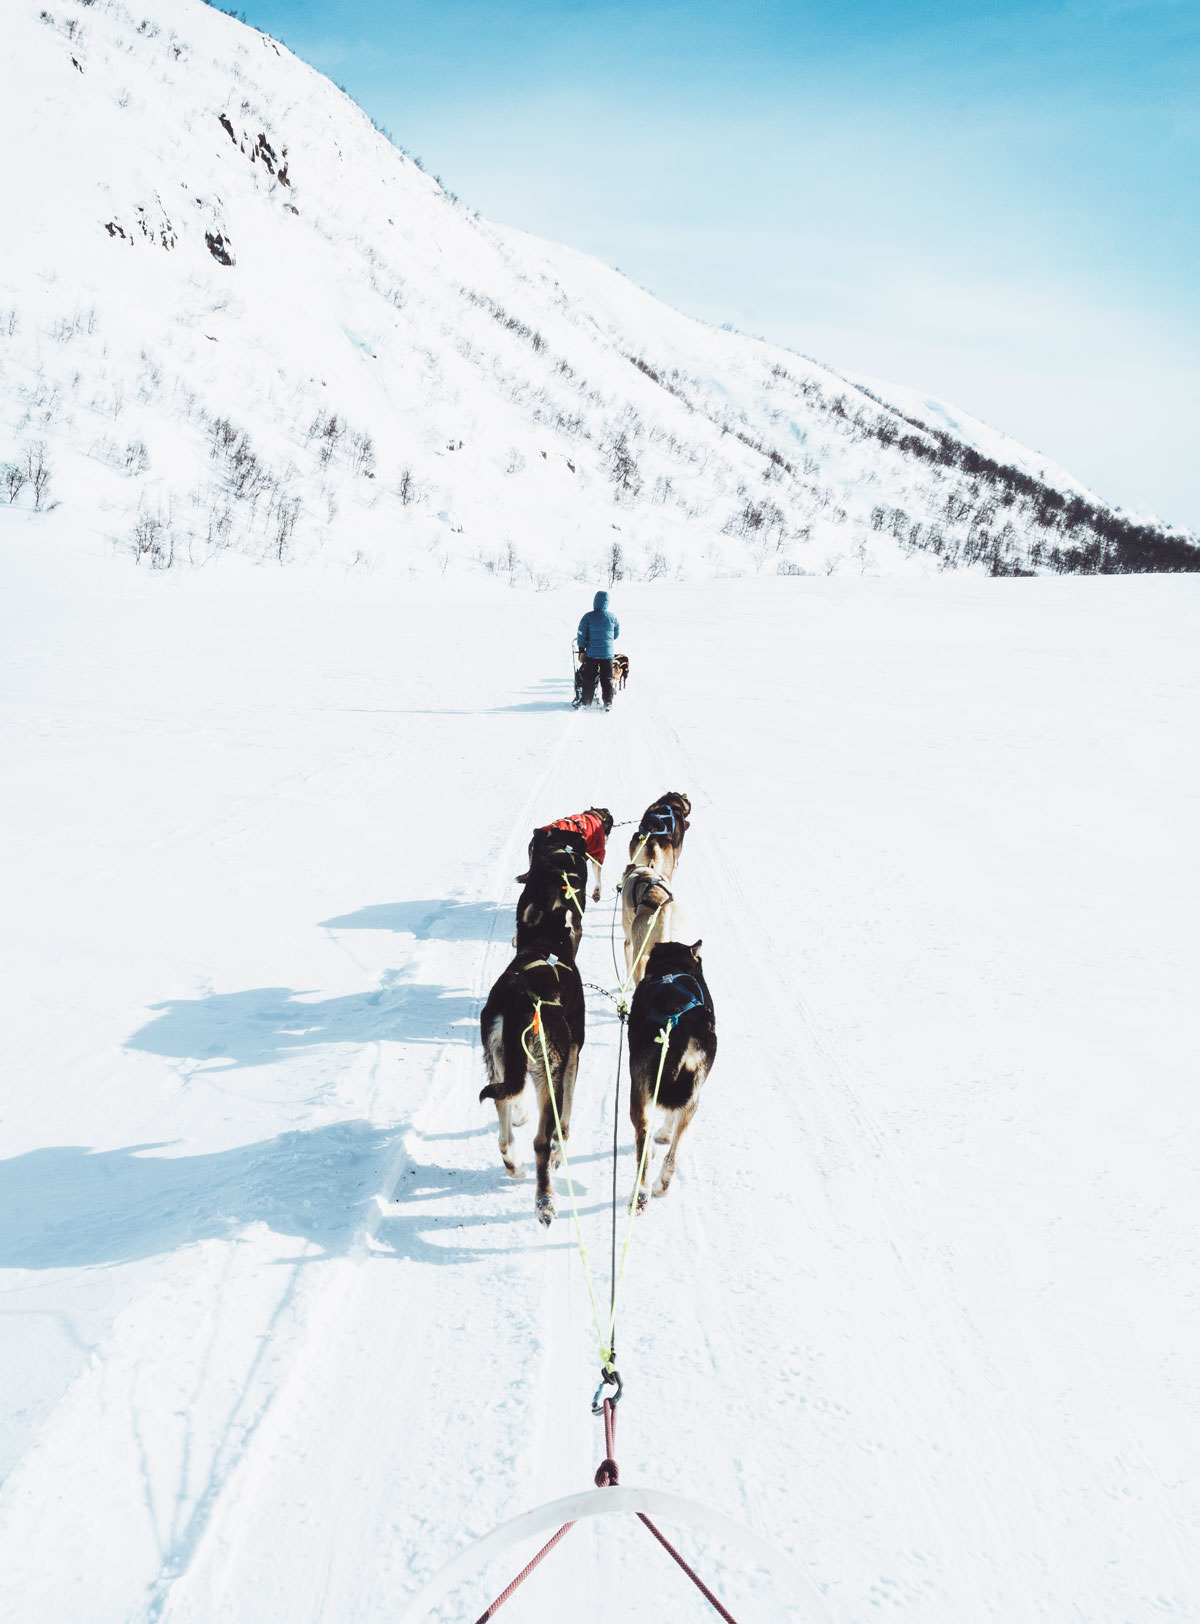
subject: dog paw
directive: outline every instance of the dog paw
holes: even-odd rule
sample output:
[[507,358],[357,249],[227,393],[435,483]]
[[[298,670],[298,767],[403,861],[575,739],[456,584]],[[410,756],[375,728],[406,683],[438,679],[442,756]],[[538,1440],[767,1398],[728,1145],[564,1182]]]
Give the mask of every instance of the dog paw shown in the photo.
[[556,1215],[556,1209],[554,1201],[551,1196],[538,1197],[536,1204],[536,1212],[539,1223],[545,1227],[549,1227]]
[[592,891],[592,900],[596,902],[600,901],[601,897],[601,892],[598,886]]
[[669,1144],[671,1137],[670,1129],[662,1127],[653,1135],[653,1142],[658,1145]]
[[511,1178],[517,1180],[523,1179],[526,1175],[526,1169],[523,1164],[516,1162],[505,1161],[504,1165],[507,1175]]
[[666,1182],[660,1177],[655,1183],[652,1190],[652,1195],[657,1198],[663,1196],[667,1193],[669,1186],[669,1181]]

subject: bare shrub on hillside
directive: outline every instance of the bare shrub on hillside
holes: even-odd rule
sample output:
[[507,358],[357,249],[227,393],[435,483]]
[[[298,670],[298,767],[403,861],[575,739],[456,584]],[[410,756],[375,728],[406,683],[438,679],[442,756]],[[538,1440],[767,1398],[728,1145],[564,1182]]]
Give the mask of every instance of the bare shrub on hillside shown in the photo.
[[352,471],[357,475],[369,478],[375,478],[376,461],[374,445],[369,433],[351,432],[349,436],[349,454]]
[[321,411],[317,414],[309,428],[309,439],[318,441],[318,456],[322,466],[328,465],[346,432],[346,423],[334,412]]
[[144,510],[139,513],[134,525],[131,541],[135,562],[143,562],[153,569],[165,570],[171,567],[175,558],[175,536],[169,517],[165,519],[160,515]]
[[35,511],[43,508],[52,477],[52,472],[46,460],[46,446],[44,442],[32,442],[26,449],[24,474],[27,482],[32,486]]
[[419,495],[411,468],[404,467],[400,472],[396,490],[399,499],[404,506],[412,505],[418,501]]
[[229,453],[226,469],[226,475],[234,495],[239,499],[253,504],[268,486],[271,476],[251,447],[248,438],[243,432]]
[[773,535],[777,545],[781,539],[785,522],[785,516],[781,508],[770,500],[757,501],[747,496],[740,510],[734,513],[722,528],[724,533],[756,540],[764,540]]
[[541,333],[510,313],[491,297],[478,291],[462,287],[461,292],[472,303],[486,310],[504,329],[513,333],[531,345],[535,353],[541,354],[547,347],[546,341]]
[[160,391],[163,380],[163,372],[157,362],[143,349],[140,355],[142,370],[138,387],[138,398],[143,404],[147,403]]
[[664,554],[657,549],[649,557],[644,575],[645,581],[653,581],[665,577],[669,572],[668,562]]
[[232,542],[234,516],[231,506],[227,503],[221,506],[209,503],[207,507],[207,541],[210,548],[220,551],[229,548]]
[[606,565],[608,582],[612,584],[624,578],[624,563],[623,552],[620,542],[614,541],[611,545]]
[[144,442],[138,438],[127,442],[124,454],[124,470],[130,474],[141,474],[147,472],[150,466],[150,459],[148,449]]
[[272,549],[278,562],[283,563],[286,552],[291,543],[302,506],[301,497],[279,493],[272,500],[270,514]]
[[0,468],[0,474],[7,496],[10,505],[15,503],[26,482],[26,475],[24,470],[17,462],[3,464]]
[[94,306],[87,309],[76,309],[71,315],[58,318],[49,329],[49,335],[56,343],[65,344],[75,337],[84,334],[90,335],[95,332],[97,321],[97,314]]
[[638,460],[631,446],[626,432],[622,427],[611,441],[608,449],[610,477],[616,489],[616,494],[632,500],[640,492],[642,481]]

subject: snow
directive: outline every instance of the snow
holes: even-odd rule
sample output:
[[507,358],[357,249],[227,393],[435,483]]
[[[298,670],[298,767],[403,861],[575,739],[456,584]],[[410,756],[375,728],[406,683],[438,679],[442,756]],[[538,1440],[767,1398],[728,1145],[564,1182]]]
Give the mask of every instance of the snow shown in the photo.
[[[596,802],[631,820],[664,789],[686,789],[695,809],[676,883],[679,936],[702,941],[721,1049],[670,1191],[635,1224],[619,1326],[621,1484],[701,1501],[790,1559],[836,1619],[1176,1621],[1200,1616],[1200,1337],[1196,1322],[1197,590],[1192,577],[985,579],[1087,536],[1053,528],[1036,503],[885,443],[894,408],[1072,496],[1072,477],[950,406],[688,320],[590,258],[478,219],[394,147],[344,95],[275,42],[196,0],[15,0],[7,9],[0,138],[10,155],[0,287],[0,472],[6,657],[0,761],[6,888],[0,1174],[0,1615],[45,1624],[392,1620],[445,1563],[516,1514],[587,1488],[601,1455],[596,1338],[561,1174],[553,1229],[534,1223],[532,1184],[504,1178],[482,1085],[477,1012],[507,956],[529,828]],[[693,1619],[696,1596],[636,1524],[608,1517],[577,1527],[504,1616]],[[570,1152],[590,1266],[607,1295],[617,1016],[593,987]],[[571,634],[610,567],[633,677],[610,717],[569,710]],[[818,1615],[713,1522],[669,1529],[740,1620]],[[584,979],[610,989],[620,837],[580,950]],[[475,1618],[533,1547],[490,1560],[435,1615]],[[632,1187],[632,1131],[618,1108],[619,1190]]]
[[[317,569],[148,574],[52,548],[31,528],[8,540],[2,774],[7,885],[0,1187],[0,1614],[39,1621],[386,1619],[462,1546],[520,1511],[588,1487],[604,1441],[590,1411],[596,1341],[565,1199],[549,1233],[534,1223],[532,1185],[504,1178],[482,1086],[476,1012],[506,959],[522,853],[532,824],[598,801],[631,819],[664,788],[687,789],[695,809],[677,878],[685,939],[702,937],[721,1050],[670,1192],[636,1224],[619,1329],[621,1482],[681,1494],[731,1515],[794,1560],[838,1619],[1183,1620],[1200,1612],[1195,1180],[1197,591],[1190,578],[723,581],[613,587],[633,676],[610,717],[569,711],[569,638],[591,588],[524,595],[490,580],[410,581]],[[511,1618],[698,1616],[686,1582],[636,1525],[612,1517],[575,1530],[505,1612]],[[593,993],[570,1151],[591,1263],[606,1295],[616,1018]],[[670,1529],[740,1620],[780,1616],[788,1597],[727,1540]],[[583,977],[608,987],[616,849],[580,948]],[[472,1618],[525,1559],[520,1551],[489,1566],[437,1616]],[[620,1117],[620,1190],[632,1186],[632,1132]]]

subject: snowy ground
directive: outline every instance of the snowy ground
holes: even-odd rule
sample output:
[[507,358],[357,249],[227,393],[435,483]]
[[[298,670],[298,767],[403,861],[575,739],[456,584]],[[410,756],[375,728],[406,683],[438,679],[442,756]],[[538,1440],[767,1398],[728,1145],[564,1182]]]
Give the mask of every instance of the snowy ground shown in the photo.
[[[212,569],[180,581],[16,542],[9,554],[2,774],[7,885],[0,1217],[0,1614],[25,1621],[381,1621],[465,1542],[522,1508],[588,1486],[603,1442],[588,1409],[596,1365],[586,1294],[566,1212],[547,1235],[534,1225],[532,1186],[503,1180],[479,1064],[475,1015],[508,950],[515,875],[530,825],[599,799],[626,819],[666,787],[690,791],[695,813],[678,879],[716,1000],[722,1051],[670,1194],[637,1225],[620,1332],[622,1476],[718,1506],[792,1554],[839,1619],[1137,1621],[1200,1616],[1200,1338],[1196,1329],[1198,583],[1184,578],[739,582],[616,591],[634,680],[610,719],[565,709],[568,636],[587,597]],[[577,1530],[502,1616],[517,1620],[703,1616],[702,1605],[642,1530],[613,1520]],[[593,997],[572,1143],[590,1250],[605,1285],[615,1018]],[[784,1600],[728,1546],[678,1531],[743,1624]],[[588,912],[584,977],[611,984],[608,905]],[[519,1564],[508,1558],[441,1614],[468,1620]],[[622,1121],[621,1188],[632,1183],[631,1135]]]

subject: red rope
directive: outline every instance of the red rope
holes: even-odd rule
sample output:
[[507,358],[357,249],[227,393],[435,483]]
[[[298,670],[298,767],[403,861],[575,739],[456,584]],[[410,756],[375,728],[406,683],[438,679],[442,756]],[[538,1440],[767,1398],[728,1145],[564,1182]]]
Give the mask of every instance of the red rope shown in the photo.
[[502,1593],[490,1604],[475,1624],[486,1624],[554,1547],[575,1524],[568,1521],[531,1560]]
[[601,1463],[594,1476],[594,1481],[598,1487],[614,1486],[618,1484],[619,1478],[618,1466],[615,1460],[615,1436],[616,1412],[612,1400],[606,1397],[603,1401],[603,1405],[607,1458]]
[[[737,1624],[733,1617],[646,1514],[638,1512],[639,1520],[648,1528],[716,1610],[727,1624]],[[595,1483],[600,1487],[616,1485],[618,1481],[618,1468],[615,1459],[616,1410],[612,1400],[605,1398],[603,1405],[607,1457],[595,1473]]]
[[637,1512],[638,1518],[650,1531],[692,1581],[727,1624],[737,1624],[733,1617],[657,1527],[645,1513]]

